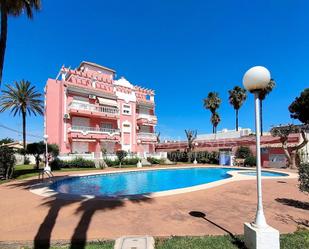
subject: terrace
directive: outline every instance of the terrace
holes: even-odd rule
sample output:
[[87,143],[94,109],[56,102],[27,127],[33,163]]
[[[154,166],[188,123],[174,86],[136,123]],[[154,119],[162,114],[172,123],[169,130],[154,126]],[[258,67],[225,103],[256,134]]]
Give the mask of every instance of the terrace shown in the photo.
[[115,107],[103,106],[96,105],[92,104],[84,103],[73,101],[69,104],[69,109],[70,113],[77,114],[93,115],[98,116],[104,116],[112,118],[116,118],[119,117],[119,109]]

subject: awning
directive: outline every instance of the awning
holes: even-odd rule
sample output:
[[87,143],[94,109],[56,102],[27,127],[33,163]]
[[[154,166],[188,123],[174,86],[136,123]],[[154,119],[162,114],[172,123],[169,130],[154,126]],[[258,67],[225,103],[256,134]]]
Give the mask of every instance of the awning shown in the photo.
[[116,100],[109,99],[98,97],[97,98],[98,100],[100,105],[104,105],[118,107],[118,104]]

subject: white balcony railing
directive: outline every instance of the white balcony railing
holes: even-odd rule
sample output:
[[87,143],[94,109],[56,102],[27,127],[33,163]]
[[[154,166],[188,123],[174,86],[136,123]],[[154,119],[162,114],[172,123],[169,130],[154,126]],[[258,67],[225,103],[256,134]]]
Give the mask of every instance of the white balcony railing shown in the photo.
[[73,126],[69,129],[72,131],[77,132],[81,132],[85,134],[91,133],[104,134],[108,134],[112,135],[116,134],[120,134],[120,130],[119,129],[101,128],[91,127],[81,126],[71,125]]
[[142,113],[138,113],[138,117],[136,118],[141,119],[146,119],[150,121],[157,121],[157,117],[154,115],[146,114]]
[[99,112],[111,114],[118,115],[119,113],[119,109],[115,107],[101,106],[94,105],[92,104],[77,102],[72,101],[69,106],[69,109],[86,110],[86,111]]
[[142,132],[138,132],[137,135],[139,139],[147,139],[156,140],[157,138],[155,133]]

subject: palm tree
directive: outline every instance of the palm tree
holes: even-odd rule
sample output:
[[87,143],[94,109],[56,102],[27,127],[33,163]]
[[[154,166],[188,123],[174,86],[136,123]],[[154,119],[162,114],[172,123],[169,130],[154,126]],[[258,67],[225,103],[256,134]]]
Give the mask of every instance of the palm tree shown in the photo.
[[[216,112],[216,111],[219,107],[221,103],[221,100],[218,93],[216,92],[209,92],[207,98],[204,99],[204,108],[210,110],[212,114],[212,116],[214,116],[215,113],[219,116]],[[214,127],[214,122],[212,122],[213,126],[213,133],[215,133],[216,129],[215,125]],[[212,119],[213,117],[211,117],[211,121]],[[219,120],[218,124],[220,122]]]
[[7,111],[5,110],[10,110],[10,112],[14,117],[17,114],[22,115],[23,131],[23,148],[26,149],[26,119],[27,113],[30,117],[32,113],[36,116],[38,114],[43,116],[43,101],[41,100],[42,94],[36,91],[35,86],[31,86],[31,82],[23,80],[19,82],[14,82],[15,86],[10,85],[6,85],[7,90],[2,90],[3,94],[0,101],[0,112]]
[[247,99],[246,90],[238,86],[235,86],[233,89],[228,91],[229,93],[229,101],[231,105],[232,105],[236,112],[236,131],[238,131],[238,113],[240,108],[246,99],[246,97]]
[[217,112],[213,112],[215,113],[212,113],[211,120],[211,122],[213,126],[213,133],[217,133],[217,127],[221,120],[221,119],[218,113]]
[[4,61],[6,46],[7,37],[8,17],[10,15],[14,16],[18,16],[25,12],[27,14],[28,18],[32,19],[33,15],[33,9],[38,10],[40,9],[41,5],[41,1],[39,0],[0,0],[1,18],[1,24],[0,45],[0,86],[1,86]]
[[185,130],[186,135],[187,139],[187,144],[188,142],[187,148],[188,162],[191,162],[192,152],[193,151],[195,146],[194,142],[197,136],[197,131],[195,130],[196,131],[190,130]]
[[194,142],[197,136],[197,131],[195,130],[196,131],[190,130],[185,130],[186,135],[188,144],[187,148],[187,152],[191,152],[194,148]]
[[273,89],[276,85],[275,81],[273,80],[275,79],[271,79],[266,88],[262,89],[259,93],[260,105],[260,122],[261,132],[261,136],[263,136],[263,121],[262,117],[263,109],[262,111],[263,106],[262,103],[263,101],[266,97]]

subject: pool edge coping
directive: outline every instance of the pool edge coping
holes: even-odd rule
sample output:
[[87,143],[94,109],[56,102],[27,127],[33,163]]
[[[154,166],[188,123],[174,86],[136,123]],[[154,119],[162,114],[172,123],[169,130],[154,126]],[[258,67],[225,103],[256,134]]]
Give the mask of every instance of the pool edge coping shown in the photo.
[[[103,197],[92,195],[79,195],[60,193],[54,190],[49,187],[53,182],[51,181],[43,183],[38,183],[31,186],[30,187],[29,191],[34,194],[45,197],[56,197],[60,199],[92,199],[97,198],[101,200],[120,200],[137,199],[142,197],[150,198],[168,196],[179,194],[183,194],[191,192],[213,188],[228,183],[237,181],[250,180],[255,180],[256,176],[240,174],[241,171],[234,170],[225,172],[232,176],[225,179],[219,180],[212,182],[183,188],[168,190],[155,192],[150,194],[141,194],[124,196],[116,197]],[[206,165],[190,165],[188,166],[183,166],[175,168],[168,167],[156,168],[142,168],[126,169],[118,170],[110,172],[96,172],[77,174],[71,174],[67,176],[62,177],[56,180],[57,181],[73,177],[79,177],[95,175],[101,175],[122,173],[133,172],[148,171],[159,170],[177,169],[196,168],[229,168],[244,169],[250,171],[256,171],[256,168],[241,167],[229,166],[222,166],[218,165],[214,166]],[[261,170],[276,173],[282,173],[288,176],[272,176],[262,177],[262,179],[293,179],[297,178],[297,174],[292,172],[284,172],[279,170],[269,169],[263,169]]]

